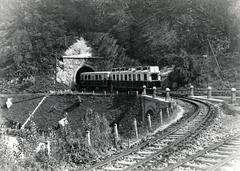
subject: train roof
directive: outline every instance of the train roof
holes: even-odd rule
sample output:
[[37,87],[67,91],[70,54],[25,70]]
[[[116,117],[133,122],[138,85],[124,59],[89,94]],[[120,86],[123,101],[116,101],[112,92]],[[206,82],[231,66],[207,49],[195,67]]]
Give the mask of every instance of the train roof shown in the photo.
[[146,71],[151,70],[159,71],[159,66],[138,66],[136,67],[124,67],[112,68],[111,72],[112,70],[112,72],[125,71],[141,71],[148,70]]
[[110,74],[112,72],[108,71],[98,71],[96,72],[86,72],[80,73],[84,75],[87,74]]
[[80,73],[84,75],[87,74],[111,74],[113,72],[122,72],[126,73],[131,72],[159,72],[159,67],[157,66],[140,66],[136,67],[126,67],[112,68],[112,70],[110,71],[102,71],[90,72],[86,72]]

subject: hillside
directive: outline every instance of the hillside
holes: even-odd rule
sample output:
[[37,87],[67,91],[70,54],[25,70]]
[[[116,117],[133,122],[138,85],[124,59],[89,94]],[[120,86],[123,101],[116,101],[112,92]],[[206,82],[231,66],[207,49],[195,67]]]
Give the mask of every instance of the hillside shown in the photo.
[[[200,66],[198,62],[189,58],[206,55],[213,57],[215,56],[219,61],[221,68],[217,65],[218,70],[222,70],[225,78],[231,82],[237,79],[238,72],[234,72],[232,64],[238,61],[240,46],[240,23],[239,8],[240,4],[238,0],[205,0],[201,1],[177,0],[125,0],[121,1],[91,0],[60,1],[56,0],[26,0],[23,4],[21,0],[2,0],[0,8],[0,30],[1,34],[0,45],[0,74],[1,80],[8,81],[18,78],[17,84],[21,85],[25,85],[25,79],[31,77],[54,78],[55,64],[60,65],[55,61],[60,61],[65,51],[79,39],[83,37],[88,41],[93,50],[94,55],[104,57],[104,65],[99,65],[99,70],[107,69],[117,66],[146,65],[156,65],[163,67],[175,63],[173,56],[183,59],[178,61],[176,69],[174,73],[178,76],[173,76],[169,79],[177,83],[173,87],[180,87],[193,82],[201,83],[196,79],[205,79],[205,75],[197,72]],[[214,85],[215,79],[220,79],[215,67],[211,67],[209,72],[213,73],[209,79]],[[214,63],[209,62],[209,65],[214,66]],[[202,73],[208,72],[203,68]],[[196,65],[192,65],[195,61]]]
[[222,88],[232,88],[230,87],[240,88],[240,61],[239,59],[240,55],[237,53],[233,55],[225,54],[218,57],[217,58],[217,63],[216,60],[213,56],[203,57],[199,60],[200,59],[197,59],[201,69],[201,75],[196,79],[195,84],[200,87],[207,87],[208,85],[217,88],[221,89]]

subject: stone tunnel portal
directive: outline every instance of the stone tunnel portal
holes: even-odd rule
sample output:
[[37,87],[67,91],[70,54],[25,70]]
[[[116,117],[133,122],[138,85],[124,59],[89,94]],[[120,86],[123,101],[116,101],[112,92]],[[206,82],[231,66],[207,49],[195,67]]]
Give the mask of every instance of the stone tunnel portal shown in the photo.
[[77,72],[75,78],[75,83],[78,84],[80,83],[80,79],[78,78],[80,78],[80,74],[84,72],[94,72],[94,69],[92,67],[88,66],[84,65],[86,66],[83,66],[77,70]]

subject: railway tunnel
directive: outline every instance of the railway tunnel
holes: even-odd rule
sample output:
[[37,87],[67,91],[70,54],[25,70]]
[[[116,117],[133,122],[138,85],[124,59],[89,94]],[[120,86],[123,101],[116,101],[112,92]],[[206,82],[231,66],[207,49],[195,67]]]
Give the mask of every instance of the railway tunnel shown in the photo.
[[78,84],[80,83],[80,79],[78,78],[80,78],[80,74],[84,72],[94,72],[94,70],[91,66],[87,65],[85,65],[81,67],[76,71],[75,78],[75,83]]

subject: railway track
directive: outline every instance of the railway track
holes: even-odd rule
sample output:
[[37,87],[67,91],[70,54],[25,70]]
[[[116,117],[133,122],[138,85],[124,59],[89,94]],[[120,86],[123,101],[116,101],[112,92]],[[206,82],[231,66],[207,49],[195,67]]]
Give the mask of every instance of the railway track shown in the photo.
[[239,134],[236,136],[232,137],[225,139],[225,140],[213,145],[208,147],[203,150],[199,151],[196,153],[183,160],[162,169],[157,169],[154,171],[161,171],[180,170],[201,170],[212,171],[219,170],[225,166],[227,165],[234,165],[234,163],[232,164],[233,160],[238,158],[238,163],[240,160],[240,138]]
[[183,144],[185,140],[195,136],[211,122],[215,116],[216,113],[213,106],[208,103],[196,100],[190,99],[181,99],[196,106],[196,108],[192,114],[189,113],[185,115],[187,117],[169,128],[164,132],[157,133],[154,137],[150,137],[149,140],[137,146],[112,157],[111,158],[95,164],[90,167],[84,170],[101,170],[105,171],[106,170],[110,171],[111,170],[115,171],[126,170],[139,170],[148,168],[149,169],[154,169],[150,167],[152,163],[160,158],[163,158],[165,153],[166,153],[173,148],[177,148],[182,142]]

